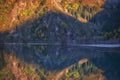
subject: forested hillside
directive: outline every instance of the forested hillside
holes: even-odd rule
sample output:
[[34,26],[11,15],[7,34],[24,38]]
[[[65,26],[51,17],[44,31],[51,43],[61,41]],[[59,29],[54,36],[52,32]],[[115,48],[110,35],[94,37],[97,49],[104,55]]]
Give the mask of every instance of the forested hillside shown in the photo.
[[70,42],[75,41],[81,43],[85,40],[91,42],[90,39],[92,40],[97,39],[95,40],[114,39],[118,40],[120,36],[119,37],[120,32],[119,25],[119,3],[115,3],[111,4],[108,2],[104,0],[99,1],[93,0],[90,1],[86,0],[76,0],[78,1],[73,0],[69,1],[65,0],[49,0],[51,1],[45,0],[40,0],[36,1],[30,0],[29,1],[25,0],[4,0],[6,1],[2,0],[0,2],[0,15],[0,20],[1,26],[0,31],[5,33],[2,34],[7,34],[3,37],[9,42],[26,42],[24,41],[33,42],[42,42],[40,41],[49,42],[53,42],[58,41],[56,42],[61,42],[64,37],[66,36],[66,40]]
[[[92,54],[86,57],[89,59],[84,59],[86,54],[79,54],[75,55],[72,53],[76,53],[79,48],[73,49],[73,46],[68,49],[68,45],[87,44],[92,43],[97,44],[112,43],[112,44],[116,43],[120,43],[120,0],[0,0],[0,80],[75,80],[107,80],[104,75],[102,70],[91,62],[93,59],[97,57],[98,63],[102,60],[101,57],[105,59],[104,52],[100,56],[100,53],[92,57],[93,53],[89,53]],[[67,52],[72,54],[60,54],[57,52],[63,53]],[[34,44],[38,46],[30,46],[30,44]],[[52,43],[55,47],[49,47]],[[103,69],[106,68],[106,66],[103,66]],[[63,47],[59,48],[58,45]],[[107,59],[105,63],[107,65]],[[114,75],[118,75],[115,72]],[[14,46],[9,45],[13,44]],[[39,67],[36,65],[40,65]]]

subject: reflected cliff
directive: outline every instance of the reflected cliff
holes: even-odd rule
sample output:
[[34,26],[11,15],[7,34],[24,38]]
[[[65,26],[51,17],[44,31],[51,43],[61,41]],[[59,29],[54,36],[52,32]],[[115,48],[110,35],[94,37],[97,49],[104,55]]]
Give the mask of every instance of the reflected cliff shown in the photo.
[[10,53],[15,53],[13,54],[21,60],[23,60],[27,63],[37,65],[39,67],[43,67],[48,71],[54,72],[58,72],[78,62],[83,59],[87,58],[89,60],[96,66],[100,69],[104,71],[103,74],[104,72],[105,77],[107,77],[107,79],[111,80],[115,79],[118,80],[120,79],[119,76],[120,71],[119,66],[120,66],[118,60],[119,60],[118,56],[120,52],[118,48],[100,48],[82,47],[68,46],[64,46],[46,45],[25,45],[21,44],[14,45],[14,44],[12,45],[7,45],[6,48],[7,52]]

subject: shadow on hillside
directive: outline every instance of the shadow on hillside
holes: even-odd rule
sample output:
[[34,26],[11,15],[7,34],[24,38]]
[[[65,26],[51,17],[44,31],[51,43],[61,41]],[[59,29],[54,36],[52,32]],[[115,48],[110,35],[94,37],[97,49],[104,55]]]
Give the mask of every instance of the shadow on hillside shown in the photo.
[[106,0],[106,2],[103,7],[103,10],[102,11],[97,13],[97,14],[89,21],[94,23],[97,24],[100,28],[102,25],[102,29],[100,29],[104,32],[110,32],[116,29],[119,29],[120,27],[120,21],[119,23],[120,19],[120,8],[119,4],[120,6],[120,1],[116,0],[114,1],[110,0]]
[[[103,7],[104,9],[100,12],[99,12],[95,15],[93,17],[89,22],[91,22],[98,25],[100,28],[101,26],[101,31],[106,32],[111,32],[115,30],[115,29],[119,29],[120,27],[120,21],[119,23],[120,19],[120,8],[119,4],[120,6],[120,1],[116,0],[112,1],[113,0],[106,0],[106,2]],[[106,57],[108,60],[108,62],[105,62],[104,59],[101,58],[100,61],[100,63],[95,63],[97,62],[95,58],[95,60],[92,60],[94,64],[103,70],[105,70],[105,74],[107,78],[107,80],[115,80],[113,79],[117,78],[117,80],[118,80],[120,79],[119,74],[120,76],[120,68],[119,68],[120,66],[118,61],[120,60],[119,58],[120,56],[119,52],[114,54],[115,53],[110,52],[112,53],[110,54],[107,52],[104,53],[107,54]],[[110,63],[114,68],[116,72],[117,70],[117,73],[114,73],[114,71],[112,71],[112,68],[108,68],[110,67]],[[112,78],[112,74],[117,74],[117,76],[115,77],[114,75],[114,78]],[[104,65],[107,65],[106,68]],[[112,72],[110,73],[109,73],[110,71]],[[102,64],[103,64],[103,65],[99,65]],[[110,51],[109,49],[108,51]],[[110,75],[111,74],[111,77]]]
[[[84,58],[88,58],[91,62],[104,71],[106,72],[104,73],[107,79],[107,80],[111,80],[115,79],[118,80],[120,79],[119,76],[120,72],[118,60],[119,61],[118,55],[120,54],[111,51],[110,55],[109,52],[109,50],[104,52],[100,51],[100,49],[94,49],[83,47],[82,48],[73,46],[61,45],[57,46],[49,45],[33,45],[25,44],[7,45],[6,43],[5,48],[9,51],[6,52],[10,52],[15,53],[15,54],[19,59],[23,59],[26,63],[34,64],[35,65],[39,65],[44,67],[48,70],[53,71],[58,71],[62,70],[67,67],[76,63],[80,60]],[[17,27],[15,31],[8,33],[10,32],[1,33],[2,41],[6,42],[5,41],[11,42],[22,43],[33,43],[38,42],[36,43],[44,42],[55,41],[50,39],[51,36],[60,36],[61,40],[57,39],[57,40],[63,42],[61,43],[65,43],[67,42],[66,37],[67,37],[67,33],[69,30],[75,32],[74,29],[77,26],[82,26],[81,29],[83,26],[84,24],[80,22],[76,19],[72,17],[66,15],[62,13],[59,13],[51,12],[49,13],[48,13],[41,18],[40,18],[33,20],[29,20],[25,22],[21,25]],[[57,25],[62,31],[61,35],[57,35],[57,33],[54,35],[49,35],[53,32],[55,32]],[[70,25],[70,28],[65,27],[65,24],[63,23],[64,28],[59,24],[61,21],[61,20],[68,24],[69,27]],[[43,34],[47,35],[43,37],[41,36],[39,37],[42,33],[35,33],[40,30],[41,28],[45,33]],[[33,34],[38,34],[38,36],[37,36]],[[103,11],[99,13],[102,14]],[[9,37],[10,37],[10,39],[6,39]],[[10,36],[12,35],[13,37]],[[97,16],[96,14],[95,16]],[[54,26],[56,27],[53,27]],[[1,48],[2,50],[2,47]]]

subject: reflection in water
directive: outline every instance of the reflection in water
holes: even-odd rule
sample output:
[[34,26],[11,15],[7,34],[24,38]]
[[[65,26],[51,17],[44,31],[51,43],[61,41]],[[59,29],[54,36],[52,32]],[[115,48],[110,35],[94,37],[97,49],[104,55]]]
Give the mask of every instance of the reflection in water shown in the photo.
[[0,66],[0,70],[5,64],[4,63],[4,53],[3,55],[4,44],[2,44],[3,42],[4,41],[0,40],[0,65],[1,65],[3,66]]
[[[119,72],[120,70],[117,69],[120,69],[116,66],[119,66],[116,56],[118,56],[120,52],[119,49],[105,48],[107,49],[99,48],[81,47],[63,46],[65,47],[57,46],[53,45],[55,46],[49,45],[51,46],[43,45],[22,45],[18,44],[20,45],[7,45],[6,48],[7,52],[12,53],[10,52],[15,53],[16,57],[23,60],[27,63],[33,64],[38,66],[40,67],[44,67],[46,70],[54,72],[58,72],[74,64],[79,62],[82,59],[87,58],[89,60],[96,66],[100,69],[104,71],[104,75],[106,76],[108,80],[119,80]],[[117,55],[114,55],[115,54]],[[114,56],[111,56],[112,55]]]

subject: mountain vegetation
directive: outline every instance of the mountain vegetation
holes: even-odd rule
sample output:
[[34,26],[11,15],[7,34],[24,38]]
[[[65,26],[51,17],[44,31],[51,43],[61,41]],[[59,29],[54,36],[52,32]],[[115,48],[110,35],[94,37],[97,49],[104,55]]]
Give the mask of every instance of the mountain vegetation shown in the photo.
[[[85,63],[77,63],[70,66],[60,72],[47,72],[47,71],[42,65],[39,69],[31,64],[21,64],[20,60],[14,55],[3,54],[6,52],[4,52],[2,47],[4,43],[54,43],[52,44],[58,43],[62,45],[73,44],[94,43],[119,43],[120,41],[120,22],[119,24],[120,18],[120,1],[118,0],[113,0],[115,1],[109,0],[0,0],[0,80],[54,80],[74,80],[72,79],[79,80],[98,80],[98,76],[101,80],[105,80],[105,77],[103,75],[101,70],[100,70],[88,60],[85,59],[86,62],[84,62],[84,58],[82,61]],[[47,56],[46,49],[44,46],[38,48],[38,51],[43,53]],[[40,48],[42,50],[40,51],[39,50]]]
[[[108,2],[104,0],[98,1],[100,0],[90,0],[92,1],[84,0],[70,0],[72,1],[64,0],[48,0],[40,0],[36,1],[30,0],[31,1],[21,0],[1,0],[0,3],[0,15],[0,20],[1,26],[0,31],[5,33],[6,34],[5,39],[8,39],[7,42],[26,42],[24,41],[31,42],[43,42],[41,41],[48,42],[53,42],[57,41],[58,42],[62,42],[62,37],[63,39],[66,35],[66,40],[71,42],[74,41],[81,43],[85,40],[87,40],[84,42],[90,41],[96,39],[97,41],[107,39],[115,39],[119,41],[120,35],[119,37],[120,32],[119,21],[119,7],[119,3],[117,4],[112,4],[106,3]],[[106,12],[108,7],[112,8],[109,8],[109,12],[110,13]],[[105,23],[104,19],[106,17],[106,21]],[[115,9],[111,9],[114,7],[115,7]],[[90,2],[91,4],[88,3]],[[116,16],[111,16],[114,15]],[[109,36],[112,35],[111,37]]]

